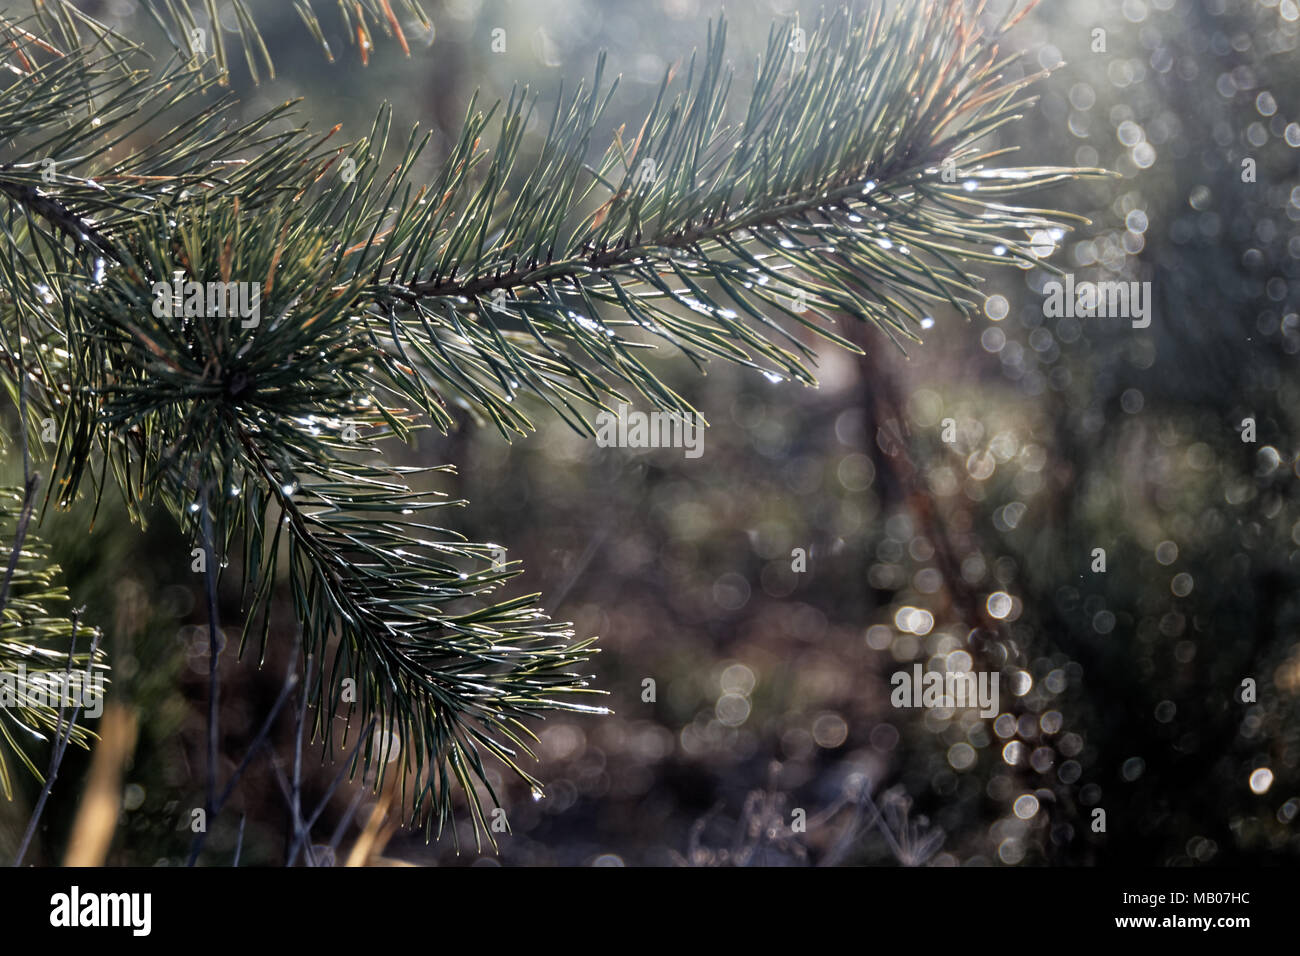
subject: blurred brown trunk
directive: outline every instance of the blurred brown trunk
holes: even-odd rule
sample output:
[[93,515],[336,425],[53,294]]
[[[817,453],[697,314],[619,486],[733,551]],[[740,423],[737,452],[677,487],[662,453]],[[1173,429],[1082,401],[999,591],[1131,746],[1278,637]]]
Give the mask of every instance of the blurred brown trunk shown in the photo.
[[63,861],[63,866],[94,867],[103,866],[111,845],[122,803],[122,774],[135,750],[138,726],[137,713],[124,705],[110,703],[105,705],[99,729],[99,739],[93,748],[92,762],[86,786]]
[[[916,531],[927,539],[934,549],[933,562],[942,576],[944,606],[934,609],[937,622],[945,617],[960,621],[968,630],[966,649],[972,660],[972,670],[1005,674],[1007,666],[1029,667],[1004,623],[989,616],[977,589],[961,574],[963,559],[973,550],[969,545],[963,550],[948,531],[939,504],[925,481],[924,462],[915,462],[904,407],[906,400],[890,362],[879,353],[886,341],[862,320],[844,316],[840,328],[864,353],[857,358],[862,378],[861,396],[866,448],[876,466],[882,513],[894,506],[904,506],[916,520]],[[1023,763],[1010,768],[1022,792],[1051,793],[1039,787],[1038,775]],[[999,710],[1019,720],[1028,713],[1023,697],[999,693]],[[1058,848],[1049,840],[1044,848],[1050,858]],[[1056,808],[1043,804],[1044,813],[1052,814]]]

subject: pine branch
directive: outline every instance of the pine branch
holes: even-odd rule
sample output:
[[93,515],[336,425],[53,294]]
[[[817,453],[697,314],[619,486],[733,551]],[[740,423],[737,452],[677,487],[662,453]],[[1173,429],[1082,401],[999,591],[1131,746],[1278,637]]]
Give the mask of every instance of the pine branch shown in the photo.
[[[103,678],[107,671],[103,652],[98,650],[99,632],[78,623],[76,613],[69,615],[59,609],[68,603],[67,589],[54,583],[61,570],[49,560],[47,547],[28,532],[19,537],[19,525],[28,511],[23,508],[23,495],[10,491],[0,498],[0,540],[15,542],[6,581],[5,599],[0,614],[0,759],[0,791],[7,800],[13,797],[13,780],[6,754],[15,757],[38,781],[46,778],[28,752],[33,741],[49,742],[57,750],[69,741],[85,748],[92,734],[83,726],[64,718],[64,704],[79,688],[80,704],[95,690],[89,681]],[[91,651],[75,651],[74,635],[79,634],[90,643]]]
[[[389,733],[400,741],[403,793],[410,785],[411,822],[437,819],[439,834],[452,813],[449,770],[470,799],[477,830],[487,826],[471,772],[500,804],[485,777],[482,754],[497,758],[540,792],[540,785],[519,762],[523,755],[535,759],[523,721],[551,709],[604,714],[606,709],[573,702],[573,695],[594,693],[574,669],[594,652],[590,641],[574,642],[570,626],[550,623],[532,595],[492,604],[486,599],[518,572],[517,566],[492,567],[493,545],[468,544],[452,531],[427,522],[439,508],[465,504],[414,493],[403,479],[417,469],[382,468],[297,458],[291,473],[283,472],[252,436],[244,436],[247,458],[261,470],[281,517],[260,569],[262,581],[274,579],[281,526],[289,542],[288,562],[296,612],[305,627],[312,656],[321,661],[320,677],[307,688],[317,712],[317,728],[327,749],[334,734],[329,717],[335,703],[345,700],[344,681],[351,677],[356,693],[344,716],[378,717],[383,739],[371,737],[363,743],[364,766],[379,763],[378,787],[387,772]],[[269,614],[269,590],[256,590],[248,622]],[[326,653],[329,637],[338,636],[332,656]]]
[[[222,20],[214,0],[144,0],[139,4],[149,19],[160,29],[174,52],[200,66],[211,64],[221,85],[228,84],[231,51],[225,37],[231,18],[239,39],[239,51],[254,83],[260,82],[259,61],[271,79],[276,69],[248,0],[231,0],[225,11],[227,18]],[[410,44],[397,12],[405,14],[408,25],[429,44],[434,40],[434,24],[416,0],[399,0],[396,10],[390,0],[354,0],[338,4],[340,25],[347,42],[356,44],[363,64],[368,64],[378,33],[394,40],[409,58]],[[70,0],[46,0],[35,5],[36,21],[46,37],[56,37],[65,48],[75,49],[108,39],[122,43],[125,37],[79,10]],[[331,63],[335,57],[310,0],[294,0],[293,7],[303,25]]]
[[[77,721],[84,705],[84,699],[73,702],[65,725],[64,720],[65,705],[61,703],[58,709],[59,719],[42,788],[31,814],[13,863],[13,867],[20,867],[33,838],[56,779],[69,743],[77,729]],[[66,682],[70,677],[72,662],[75,658],[80,610],[75,610],[71,618],[71,647],[68,653],[68,664],[63,675]],[[101,634],[96,633],[92,636],[90,649],[87,658],[94,659],[98,653]]]
[[[604,84],[602,57],[591,86],[556,100],[539,148],[525,134],[540,102],[524,90],[485,112],[471,109],[435,181],[419,185],[410,174],[430,138],[416,129],[389,154],[390,110],[381,108],[368,138],[340,147],[294,123],[290,103],[231,129],[209,63],[187,56],[147,69],[138,45],[55,4],[60,20],[2,21],[16,75],[0,92],[0,128],[14,131],[0,162],[0,326],[33,351],[0,356],[0,374],[16,400],[31,392],[24,427],[56,418],[51,491],[60,504],[116,486],[140,522],[147,503],[163,503],[192,537],[211,521],[214,548],[238,573],[246,607],[244,641],[267,642],[276,580],[286,575],[316,674],[305,690],[328,753],[337,724],[378,727],[360,746],[362,769],[400,773],[410,815],[440,829],[452,818],[454,786],[465,791],[477,832],[484,828],[485,756],[496,758],[531,784],[527,722],[551,710],[590,711],[582,667],[594,648],[542,613],[535,596],[503,599],[498,593],[518,569],[491,566],[494,545],[469,543],[435,521],[437,509],[457,505],[415,487],[417,472],[377,462],[383,439],[406,439],[425,422],[449,429],[456,404],[510,436],[531,430],[530,411],[543,402],[579,431],[592,432],[587,416],[633,389],[664,411],[695,411],[656,375],[657,345],[667,342],[702,369],[711,358],[751,367],[775,379],[814,384],[812,335],[856,349],[831,329],[843,314],[868,322],[896,341],[915,339],[935,310],[969,314],[981,301],[975,269],[991,264],[1037,264],[1078,216],[1007,204],[1025,191],[1103,171],[997,165],[1008,151],[983,144],[1029,102],[1017,68],[964,2],[833,14],[805,37],[788,25],[773,29],[747,99],[736,105],[721,20],[680,82],[672,70],[630,144],[619,126],[602,152],[616,83]],[[186,283],[258,283],[260,314],[252,322],[204,307],[173,309],[175,277]],[[180,36],[198,15],[172,0],[154,5],[163,25]],[[383,0],[343,9],[389,21]]]
[[814,352],[785,322],[854,349],[830,329],[840,311],[871,321],[892,336],[913,340],[935,306],[950,305],[968,317],[983,299],[965,263],[1037,262],[1078,216],[1005,205],[1004,196],[1103,171],[986,166],[1004,151],[981,151],[977,142],[1013,119],[1029,101],[1019,95],[1036,77],[1005,81],[1001,72],[1015,58],[1001,58],[966,6],[955,0],[935,10],[900,4],[890,20],[879,5],[868,19],[835,13],[809,37],[807,56],[797,63],[792,27],[773,29],[742,123],[727,124],[731,74],[724,61],[725,24],[720,24],[676,95],[671,71],[630,149],[618,137],[594,169],[583,161],[614,92],[601,86],[602,60],[591,88],[557,104],[544,145],[536,155],[521,153],[522,134],[536,106],[520,93],[506,105],[491,157],[474,149],[489,117],[473,115],[422,212],[396,209],[369,293],[377,301],[376,339],[413,371],[390,365],[399,389],[430,412],[427,378],[489,416],[505,432],[529,427],[511,403],[520,390],[537,393],[581,431],[592,431],[579,405],[598,407],[630,384],[659,408],[683,413],[695,411],[660,382],[640,355],[655,337],[672,343],[700,367],[713,356],[812,385]]

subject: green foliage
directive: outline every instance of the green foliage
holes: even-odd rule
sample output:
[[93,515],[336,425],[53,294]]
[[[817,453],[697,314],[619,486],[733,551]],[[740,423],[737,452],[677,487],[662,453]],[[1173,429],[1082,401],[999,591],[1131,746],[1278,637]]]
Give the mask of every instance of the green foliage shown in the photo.
[[[67,613],[69,600],[66,588],[55,583],[61,571],[49,558],[47,547],[28,532],[14,556],[13,570],[5,575],[5,598],[0,600],[0,672],[13,681],[14,706],[0,706],[0,790],[8,800],[13,797],[13,781],[7,755],[12,755],[39,780],[44,778],[29,752],[34,741],[50,742],[61,732],[80,746],[87,746],[90,735],[82,726],[74,724],[69,732],[72,707],[61,709],[56,703],[64,698],[65,677],[72,671],[81,673],[81,687],[87,687],[85,675],[107,671],[103,653],[97,650],[92,663],[90,650],[99,632],[79,622],[77,612]],[[0,497],[0,540],[16,541],[23,512],[23,495],[9,490]]]
[[[410,171],[430,139],[415,129],[391,152],[386,107],[366,139],[342,148],[292,122],[290,103],[232,129],[214,88],[226,73],[225,53],[188,55],[148,70],[135,43],[68,11],[1,25],[16,73],[1,90],[0,322],[33,346],[30,363],[13,354],[0,370],[12,395],[26,382],[29,428],[56,418],[55,501],[117,486],[141,521],[145,502],[160,502],[197,539],[205,502],[222,564],[235,567],[245,598],[246,636],[266,641],[277,572],[286,567],[296,613],[319,666],[310,689],[318,734],[331,741],[335,720],[377,720],[383,733],[363,746],[364,764],[386,767],[394,734],[412,817],[447,822],[457,781],[481,827],[485,753],[534,782],[519,760],[531,754],[525,720],[549,710],[591,711],[581,668],[593,649],[542,612],[535,596],[502,599],[494,593],[519,569],[492,565],[493,545],[467,543],[436,523],[436,510],[453,504],[412,487],[410,471],[382,462],[380,440],[408,437],[425,416],[446,431],[457,406],[509,437],[532,430],[531,411],[548,406],[579,432],[592,433],[589,415],[634,391],[661,410],[695,411],[655,375],[656,343],[668,342],[702,369],[712,357],[813,385],[811,334],[854,349],[833,327],[844,318],[868,321],[895,339],[913,339],[931,309],[947,305],[968,316],[981,300],[972,266],[1035,259],[1033,233],[1070,226],[1073,216],[1005,204],[1014,194],[1099,170],[993,166],[1003,153],[979,142],[1015,118],[1030,79],[1004,79],[1011,62],[963,3],[834,14],[806,35],[774,27],[747,99],[734,109],[721,20],[680,80],[672,69],[631,141],[624,125],[593,159],[615,92],[599,60],[594,79],[539,114],[539,98],[523,89],[486,112],[472,107],[434,182],[414,183]],[[156,285],[180,273],[186,282],[260,282],[260,319],[155,310]],[[162,24],[182,36],[192,14],[170,2],[155,7]],[[261,50],[251,21],[236,3],[248,50]],[[354,7],[395,25],[384,0]]]

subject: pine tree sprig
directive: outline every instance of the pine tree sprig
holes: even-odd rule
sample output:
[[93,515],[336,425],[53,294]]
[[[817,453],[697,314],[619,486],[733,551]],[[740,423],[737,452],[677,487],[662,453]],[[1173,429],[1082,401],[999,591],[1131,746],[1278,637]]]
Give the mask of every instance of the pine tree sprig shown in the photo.
[[[0,356],[0,380],[24,405],[30,433],[53,422],[51,501],[118,488],[137,521],[158,503],[195,539],[210,521],[224,577],[236,576],[245,602],[244,646],[271,638],[273,595],[286,582],[315,667],[308,690],[318,738],[372,725],[359,766],[400,774],[409,814],[441,833],[463,790],[478,834],[485,828],[486,758],[497,760],[533,787],[529,723],[551,711],[587,712],[589,642],[545,616],[537,597],[499,594],[518,568],[498,562],[499,547],[465,541],[436,516],[452,503],[419,486],[430,478],[383,462],[385,443],[427,427],[454,428],[458,409],[513,437],[533,430],[532,416],[548,407],[577,431],[592,434],[592,413],[638,395],[662,411],[696,411],[660,375],[666,343],[703,371],[714,360],[750,367],[775,380],[815,385],[816,340],[857,349],[836,327],[842,321],[867,321],[893,341],[915,340],[941,308],[969,316],[982,302],[976,270],[991,264],[1039,265],[1079,216],[1011,204],[1026,192],[1103,170],[1000,166],[1007,149],[983,142],[1018,117],[1031,82],[981,19],[965,2],[871,5],[866,15],[835,12],[806,34],[790,23],[774,28],[739,106],[721,19],[683,71],[669,70],[634,137],[610,123],[617,87],[599,57],[593,80],[548,106],[524,89],[485,111],[471,101],[461,130],[431,183],[412,178],[430,137],[416,129],[391,145],[391,109],[381,107],[367,138],[343,145],[296,122],[291,103],[231,125],[220,85],[229,60],[177,54],[157,68],[137,44],[57,3],[36,20],[2,21],[12,75],[1,88],[0,197],[0,325],[27,350]],[[260,314],[239,317],[205,307],[204,288],[256,283]],[[178,42],[200,13],[170,0],[150,7]],[[237,3],[249,68],[271,67]],[[395,27],[381,0],[343,12]]]
[[[581,406],[601,407],[629,384],[657,407],[682,414],[695,410],[661,383],[641,354],[658,337],[702,367],[714,356],[756,368],[771,377],[813,384],[814,350],[794,330],[801,328],[852,349],[832,328],[842,312],[869,320],[894,338],[915,340],[924,320],[939,303],[970,316],[982,300],[967,262],[1038,262],[1045,234],[1053,245],[1079,217],[1006,205],[1001,197],[1105,170],[986,166],[1002,152],[979,152],[976,142],[1013,120],[1029,101],[1020,95],[1039,75],[1005,80],[993,37],[984,36],[967,6],[954,0],[933,11],[900,5],[889,18],[876,6],[868,19],[837,11],[809,36],[803,58],[793,50],[801,36],[791,27],[774,28],[757,71],[744,122],[728,122],[732,71],[725,65],[725,23],[720,23],[679,89],[670,70],[632,146],[617,138],[594,168],[585,161],[617,84],[602,87],[603,59],[591,86],[557,102],[541,149],[524,155],[520,144],[536,103],[521,93],[506,104],[491,154],[473,150],[487,117],[472,117],[410,241],[375,266],[377,282],[370,290],[388,320],[387,349],[423,353],[429,364],[398,383],[420,403],[429,373],[449,392],[488,415],[504,433],[525,427],[511,404],[521,390],[542,397],[580,431],[592,432]],[[448,369],[452,351],[474,353],[479,361]],[[545,370],[532,364],[539,353],[549,360]]]
[[[13,799],[13,775],[7,757],[14,757],[37,781],[46,779],[30,752],[35,744],[56,746],[61,737],[85,749],[94,735],[83,723],[68,723],[73,703],[85,704],[96,690],[92,681],[107,681],[106,654],[97,648],[98,630],[78,621],[78,614],[67,609],[70,602],[67,589],[55,582],[62,572],[50,559],[48,547],[29,531],[23,534],[12,571],[5,576],[7,590],[0,611],[0,795]],[[13,543],[19,539],[18,526],[23,510],[23,494],[10,490],[0,495],[0,540]]]

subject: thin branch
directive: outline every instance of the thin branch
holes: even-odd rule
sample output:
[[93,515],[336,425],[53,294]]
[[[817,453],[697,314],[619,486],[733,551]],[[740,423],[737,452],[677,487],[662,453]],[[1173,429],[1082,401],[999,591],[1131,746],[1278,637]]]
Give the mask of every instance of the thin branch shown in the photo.
[[292,771],[292,790],[290,804],[292,816],[296,829],[288,849],[286,866],[292,866],[300,847],[302,840],[306,838],[306,827],[302,819],[301,787],[302,769],[303,736],[308,700],[307,687],[311,682],[314,659],[309,654],[305,661],[304,683],[301,691],[295,724],[294,741],[294,755]]
[[[275,777],[288,807],[289,824],[292,835],[291,840],[295,843],[305,839],[305,824],[299,811],[300,807],[295,805],[293,789],[274,755],[271,762]],[[317,863],[309,845],[307,851],[307,864],[314,867]]]
[[[12,202],[52,224],[62,233],[73,240],[78,249],[88,245],[119,264],[125,264],[121,255],[112,244],[89,223],[69,210],[65,205],[43,194],[40,190],[21,182],[16,182],[0,178],[0,195],[4,195]],[[0,164],[0,174],[10,168],[13,164]]]
[[[296,653],[291,659],[280,693],[246,752],[242,760],[215,801],[213,813],[209,814],[208,823],[210,827],[229,799],[235,788],[255,756],[267,740],[275,720],[298,683],[298,677],[295,671]],[[207,829],[195,836],[186,866],[194,866],[207,838]]]
[[[460,282],[440,278],[429,281],[417,281],[398,287],[381,287],[381,291],[390,291],[402,298],[471,297],[501,289],[527,288],[558,281],[574,282],[643,263],[647,259],[665,259],[674,254],[694,253],[700,243],[721,241],[753,229],[775,225],[835,206],[850,199],[862,199],[862,182],[873,180],[885,181],[896,173],[896,161],[878,170],[868,168],[848,176],[842,186],[809,196],[787,197],[731,218],[725,217],[715,224],[699,225],[656,236],[642,237],[636,242],[620,242],[616,248],[554,261],[546,261],[494,275],[477,275]],[[911,166],[924,161],[915,159],[907,164]]]
[[218,612],[216,570],[211,519],[209,508],[209,487],[205,484],[201,493],[200,506],[205,566],[205,583],[209,624],[209,695],[207,739],[208,757],[208,771],[206,791],[207,821],[211,825],[215,807],[219,753],[219,702],[220,688],[219,659],[221,648],[220,626]]
[[[362,745],[372,733],[378,719],[372,717],[356,741],[350,754],[340,767],[334,778],[305,824],[305,832],[308,837],[311,830],[327,806],[331,798],[344,779],[349,766],[354,765]],[[299,847],[295,846],[289,857],[287,865],[293,866]]]
[[[65,729],[63,723],[64,708],[61,703],[59,710],[59,731],[52,747],[50,764],[45,783],[36,803],[14,861],[13,867],[21,866],[58,774],[66,750],[82,708],[83,700],[76,703]],[[75,652],[76,634],[81,608],[72,614],[72,639],[66,674],[70,675],[72,662]],[[89,660],[92,664],[98,649],[100,634],[96,633],[92,641],[89,654]]]

